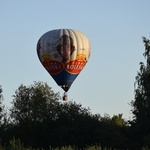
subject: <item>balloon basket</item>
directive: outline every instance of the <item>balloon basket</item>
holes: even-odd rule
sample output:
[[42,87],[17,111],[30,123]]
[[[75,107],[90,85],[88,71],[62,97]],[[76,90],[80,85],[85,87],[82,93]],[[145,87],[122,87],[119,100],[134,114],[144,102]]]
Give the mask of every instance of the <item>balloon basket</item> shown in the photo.
[[68,101],[68,96],[66,92],[65,92],[63,96],[63,101]]

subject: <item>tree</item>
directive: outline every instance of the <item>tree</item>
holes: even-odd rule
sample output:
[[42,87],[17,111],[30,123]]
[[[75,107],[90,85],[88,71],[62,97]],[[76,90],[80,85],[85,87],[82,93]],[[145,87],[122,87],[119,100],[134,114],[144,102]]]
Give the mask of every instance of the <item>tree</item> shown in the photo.
[[[143,41],[145,48],[144,56],[146,60],[146,65],[142,62],[140,62],[140,69],[135,79],[136,79],[135,84],[135,100],[131,101],[131,105],[133,109],[131,110],[133,114],[133,120],[131,123],[133,130],[135,134],[134,138],[136,139],[137,143],[139,143],[139,146],[145,146],[144,141],[143,139],[148,136],[150,137],[150,98],[150,40],[143,37]],[[149,142],[150,144],[150,139]]]
[[3,96],[2,91],[3,93],[2,86],[0,86],[0,139],[2,144],[3,142],[2,138],[4,138],[6,136],[5,131],[5,130],[7,127],[8,122],[7,117],[7,112],[5,111],[5,107],[2,102],[3,102]]
[[2,102],[3,98],[2,91],[2,87],[0,85],[0,123],[1,125],[1,121],[3,114],[2,113],[3,109]]
[[2,126],[5,120],[5,114],[4,109],[5,107],[2,102],[3,102],[3,96],[2,91],[3,93],[2,86],[0,84],[0,128]]
[[[60,105],[58,118],[55,123],[55,127],[53,131],[54,135],[53,138],[55,146],[68,145],[76,146],[80,147],[84,147],[86,145],[94,144],[98,142],[98,132],[97,132],[99,124],[99,119],[96,115],[92,115],[89,108],[83,108],[81,104],[77,104],[76,102],[66,102],[68,103],[63,103]],[[57,135],[59,136],[54,136]]]
[[117,114],[119,115],[115,115],[112,117],[112,121],[115,125],[120,126],[122,127],[127,125],[127,122],[122,118],[122,114]]
[[47,116],[47,115],[53,119],[57,119],[56,118],[55,112],[52,111],[54,107],[57,107],[54,105],[57,105],[60,98],[59,93],[54,93],[54,92],[46,83],[38,82],[34,82],[34,84],[30,86],[28,86],[20,85],[20,86],[13,96],[13,100],[12,104],[13,104],[12,108],[10,109],[11,113],[11,117],[14,121],[16,123],[20,123],[20,122],[28,120],[36,122],[37,121],[42,122]]
[[[42,140],[44,140],[48,134],[51,128],[52,124],[53,121],[57,119],[57,112],[59,112],[59,110],[55,109],[58,107],[59,103],[60,96],[59,93],[54,93],[54,92],[46,83],[38,82],[34,82],[34,84],[29,86],[20,85],[18,89],[15,91],[15,95],[13,95],[12,107],[10,110],[11,120],[13,120],[12,125],[12,129],[8,128],[10,130],[8,134],[11,134],[12,137],[18,138],[22,141],[27,145],[35,147],[41,146]],[[44,141],[43,144],[45,144]]]

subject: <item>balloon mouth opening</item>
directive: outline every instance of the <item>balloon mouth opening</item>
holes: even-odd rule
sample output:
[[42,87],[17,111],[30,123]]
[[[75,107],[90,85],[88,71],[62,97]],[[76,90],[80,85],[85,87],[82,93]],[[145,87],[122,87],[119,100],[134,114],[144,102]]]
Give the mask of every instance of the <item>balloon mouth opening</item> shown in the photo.
[[65,92],[64,91],[63,98],[62,96],[63,101],[68,101],[68,97],[67,92],[69,89],[71,85],[65,84],[63,85],[59,85]]
[[71,85],[59,85],[66,93],[68,91]]

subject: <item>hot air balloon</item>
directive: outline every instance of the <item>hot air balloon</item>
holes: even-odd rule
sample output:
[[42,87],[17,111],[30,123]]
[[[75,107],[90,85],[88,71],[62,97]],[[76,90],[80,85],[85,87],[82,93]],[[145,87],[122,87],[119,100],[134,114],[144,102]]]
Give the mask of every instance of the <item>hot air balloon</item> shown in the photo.
[[76,78],[82,70],[88,61],[89,60],[91,48],[90,43],[87,37],[81,32],[76,30],[68,29],[55,29],[57,30],[52,30],[42,35],[37,44],[37,53],[40,61],[44,67],[52,77],[54,79],[58,86],[60,86],[65,92],[63,99],[63,100],[67,100],[67,96],[66,93],[69,89]]

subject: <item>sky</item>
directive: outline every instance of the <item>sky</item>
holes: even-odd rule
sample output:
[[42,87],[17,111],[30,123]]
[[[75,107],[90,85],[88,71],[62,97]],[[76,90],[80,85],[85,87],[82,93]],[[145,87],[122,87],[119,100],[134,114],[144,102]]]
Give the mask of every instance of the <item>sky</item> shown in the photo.
[[63,96],[63,91],[55,82],[41,64],[37,56],[36,49],[36,45],[38,40],[45,32],[56,29],[65,28],[78,30],[84,33],[89,39],[92,47],[91,54],[89,61],[72,85],[68,93],[69,101],[74,101],[81,104],[84,108],[89,108],[93,114],[99,114],[103,117],[106,113],[111,117],[114,115],[123,114],[123,118],[131,120],[132,116],[130,101],[134,100],[134,87],[135,77],[140,66],[139,65],[140,61],[145,62],[143,55],[144,51],[144,46],[142,40],[143,36],[149,39],[150,31],[150,21],[149,16],[150,12],[149,8],[150,4],[149,0],[100,0],[78,0],[74,1],[68,0],[28,0],[24,1],[16,0],[11,1],[7,0],[0,0],[0,71],[0,85],[2,85],[4,100],[3,102],[6,107],[11,107],[12,96],[21,84],[29,86],[35,82],[33,81],[41,81],[48,84],[54,92],[59,92]]

